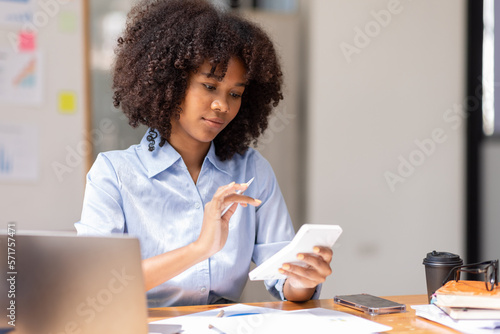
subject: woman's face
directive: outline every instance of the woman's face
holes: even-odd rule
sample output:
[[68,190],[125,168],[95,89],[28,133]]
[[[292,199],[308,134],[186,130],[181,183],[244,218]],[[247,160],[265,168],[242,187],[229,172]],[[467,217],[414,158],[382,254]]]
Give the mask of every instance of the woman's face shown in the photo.
[[[181,139],[185,145],[189,141],[209,143],[232,121],[237,114],[241,105],[242,96],[245,89],[246,81],[246,71],[242,62],[237,58],[234,57],[229,60],[226,75],[219,81],[217,78],[210,75],[211,67],[207,61],[201,65],[198,70],[190,75],[186,95],[181,107],[180,118],[172,120],[172,127],[171,138],[177,141]],[[220,76],[219,70],[215,70],[215,76]]]

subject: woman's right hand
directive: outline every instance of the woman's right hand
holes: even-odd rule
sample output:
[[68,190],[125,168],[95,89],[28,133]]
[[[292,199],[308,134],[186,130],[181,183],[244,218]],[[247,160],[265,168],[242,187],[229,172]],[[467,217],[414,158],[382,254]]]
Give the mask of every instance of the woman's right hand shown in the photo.
[[[249,187],[246,183],[240,184],[233,182],[227,185],[219,187],[210,202],[206,203],[204,213],[202,228],[199,236],[195,243],[197,249],[208,258],[222,249],[227,241],[229,226],[229,220],[236,210],[238,205],[246,206],[249,204],[255,206],[261,205],[261,201],[235,192],[239,190],[244,191]],[[226,213],[222,215],[223,211],[230,206]]]

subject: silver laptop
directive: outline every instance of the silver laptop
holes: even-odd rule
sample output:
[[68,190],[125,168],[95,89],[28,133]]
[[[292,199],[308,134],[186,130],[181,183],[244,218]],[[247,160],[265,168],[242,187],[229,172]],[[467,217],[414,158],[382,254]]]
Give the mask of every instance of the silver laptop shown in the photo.
[[[108,333],[133,334],[148,334],[146,294],[144,290],[139,243],[137,239],[125,236],[109,237],[84,237],[71,234],[23,232],[9,235],[9,231],[4,231],[0,236],[0,268],[2,276],[0,280],[0,308],[7,311],[7,317],[3,316],[0,320],[0,332],[14,328],[16,334],[65,334],[69,333],[92,334]],[[168,333],[177,332],[180,328],[158,327],[148,333]]]

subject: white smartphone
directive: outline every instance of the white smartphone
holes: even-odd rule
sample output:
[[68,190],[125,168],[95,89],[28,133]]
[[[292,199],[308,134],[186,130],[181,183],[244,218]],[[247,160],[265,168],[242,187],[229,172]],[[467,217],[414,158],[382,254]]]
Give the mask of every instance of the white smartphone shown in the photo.
[[334,302],[338,304],[359,310],[371,315],[375,315],[391,313],[406,312],[406,305],[402,304],[383,298],[375,296],[368,294],[354,294],[352,295],[342,295],[334,297]]

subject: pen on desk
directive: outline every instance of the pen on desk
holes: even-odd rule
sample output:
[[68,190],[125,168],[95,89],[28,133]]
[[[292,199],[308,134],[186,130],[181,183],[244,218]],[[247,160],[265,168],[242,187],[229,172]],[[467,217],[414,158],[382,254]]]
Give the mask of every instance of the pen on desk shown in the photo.
[[214,330],[220,334],[226,334],[225,332],[210,324],[209,323],[208,328]]
[[[234,203],[235,202],[233,202],[224,209],[221,215],[222,217],[225,214]],[[247,188],[248,190],[248,188],[253,181],[254,179],[254,177],[252,177],[247,183],[246,181]],[[237,192],[236,190],[236,194],[242,194],[243,192],[242,190],[238,190]]]

